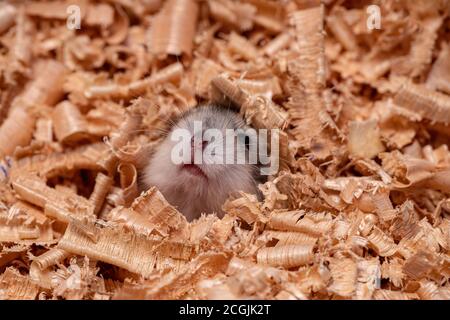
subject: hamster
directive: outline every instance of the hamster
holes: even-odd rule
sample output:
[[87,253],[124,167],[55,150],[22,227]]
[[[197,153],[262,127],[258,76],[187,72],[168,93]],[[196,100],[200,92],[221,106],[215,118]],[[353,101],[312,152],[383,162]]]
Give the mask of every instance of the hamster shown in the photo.
[[[162,142],[151,155],[148,163],[143,170],[141,181],[146,189],[155,186],[161,191],[171,205],[175,206],[189,221],[196,219],[203,213],[208,214],[214,213],[221,217],[223,216],[222,206],[228,197],[241,191],[261,197],[258,186],[264,179],[260,174],[257,164],[253,164],[249,161],[248,148],[249,139],[239,135],[235,136],[235,146],[226,146],[226,129],[232,129],[235,133],[249,128],[237,112],[220,106],[206,104],[189,110],[184,113],[175,121]],[[204,136],[207,129],[216,129],[223,134],[222,144],[223,148],[219,148],[211,154],[223,159],[228,156],[235,159],[231,162],[212,162],[210,158],[206,157],[200,163],[194,159],[194,155],[199,149],[201,154],[207,147],[211,148],[218,147],[219,142],[212,139],[206,140]],[[177,146],[191,150],[190,154],[179,163],[173,160],[173,152]],[[184,141],[174,141],[174,131],[178,129],[182,129],[190,136]],[[237,148],[236,140],[244,138],[246,143],[245,148]],[[235,161],[240,155],[245,161]],[[200,128],[197,126],[201,122],[201,132],[194,132]],[[193,137],[199,136],[198,141]]]

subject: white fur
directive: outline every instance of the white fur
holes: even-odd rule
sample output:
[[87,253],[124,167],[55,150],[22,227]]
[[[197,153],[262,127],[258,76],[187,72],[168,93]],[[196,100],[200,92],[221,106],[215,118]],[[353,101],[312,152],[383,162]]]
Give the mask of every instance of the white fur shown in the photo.
[[[209,179],[193,175],[186,171],[181,169],[181,165],[174,164],[171,159],[171,150],[177,142],[170,141],[170,133],[156,150],[144,171],[143,182],[146,188],[155,186],[161,191],[168,201],[184,214],[190,222],[204,213],[215,213],[222,217],[223,213],[221,208],[227,198],[232,194],[241,191],[248,193],[257,194],[257,184],[255,180],[255,167],[248,164],[205,164],[209,159],[204,159],[203,164],[198,165]],[[175,124],[174,128],[187,128],[193,135],[193,121],[202,121],[204,130],[211,128],[222,130],[225,137],[225,129],[236,129],[245,127],[244,123],[236,113],[225,109],[207,105],[188,112]]]

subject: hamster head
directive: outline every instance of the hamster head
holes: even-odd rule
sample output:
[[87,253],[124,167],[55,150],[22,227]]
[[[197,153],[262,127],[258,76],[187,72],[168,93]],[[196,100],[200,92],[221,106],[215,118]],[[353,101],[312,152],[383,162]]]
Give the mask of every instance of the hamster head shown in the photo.
[[[147,189],[153,186],[157,187],[171,204],[175,206],[190,221],[198,217],[203,213],[215,213],[219,216],[224,216],[221,207],[229,196],[240,191],[258,195],[257,180],[259,172],[257,165],[249,162],[248,148],[245,144],[248,140],[243,132],[248,129],[243,120],[236,112],[223,108],[209,105],[205,105],[190,110],[181,115],[162,142],[151,156],[148,164],[145,168],[142,177],[142,182]],[[179,161],[173,158],[179,154],[175,150],[184,150],[183,158]],[[227,133],[234,132],[233,144],[227,143],[230,137]],[[212,137],[210,132],[219,133]],[[178,139],[181,135],[185,139]],[[200,159],[196,156],[200,154]]]

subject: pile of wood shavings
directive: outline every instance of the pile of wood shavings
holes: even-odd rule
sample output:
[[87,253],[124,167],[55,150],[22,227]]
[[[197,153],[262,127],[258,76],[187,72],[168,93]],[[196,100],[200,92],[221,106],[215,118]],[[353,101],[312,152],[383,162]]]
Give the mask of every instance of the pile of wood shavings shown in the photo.
[[[448,149],[450,130],[450,1],[406,0],[367,1],[263,0],[132,0],[60,0],[51,2],[31,1],[8,1],[0,3],[0,299],[438,299],[450,299],[450,199],[450,153]],[[153,188],[139,195],[138,174],[153,147],[159,143],[168,122],[182,112],[205,100],[232,102],[255,128],[281,128],[281,170],[260,188],[265,196],[262,202],[247,193],[230,199],[224,204],[225,218],[208,215],[190,223]],[[67,23],[67,6],[75,4],[81,9],[81,30],[70,30]],[[368,5],[379,5],[382,29],[368,30]]]

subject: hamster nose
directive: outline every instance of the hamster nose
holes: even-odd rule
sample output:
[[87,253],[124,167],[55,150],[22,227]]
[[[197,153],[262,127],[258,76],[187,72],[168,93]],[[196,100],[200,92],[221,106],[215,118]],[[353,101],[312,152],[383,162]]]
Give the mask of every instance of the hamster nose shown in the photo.
[[[191,140],[191,163],[194,163],[194,158],[196,147],[194,139],[194,137],[192,137]],[[208,141],[202,140],[201,143],[202,144],[198,143],[197,148],[201,147],[200,146],[200,144],[203,152],[208,144]]]

